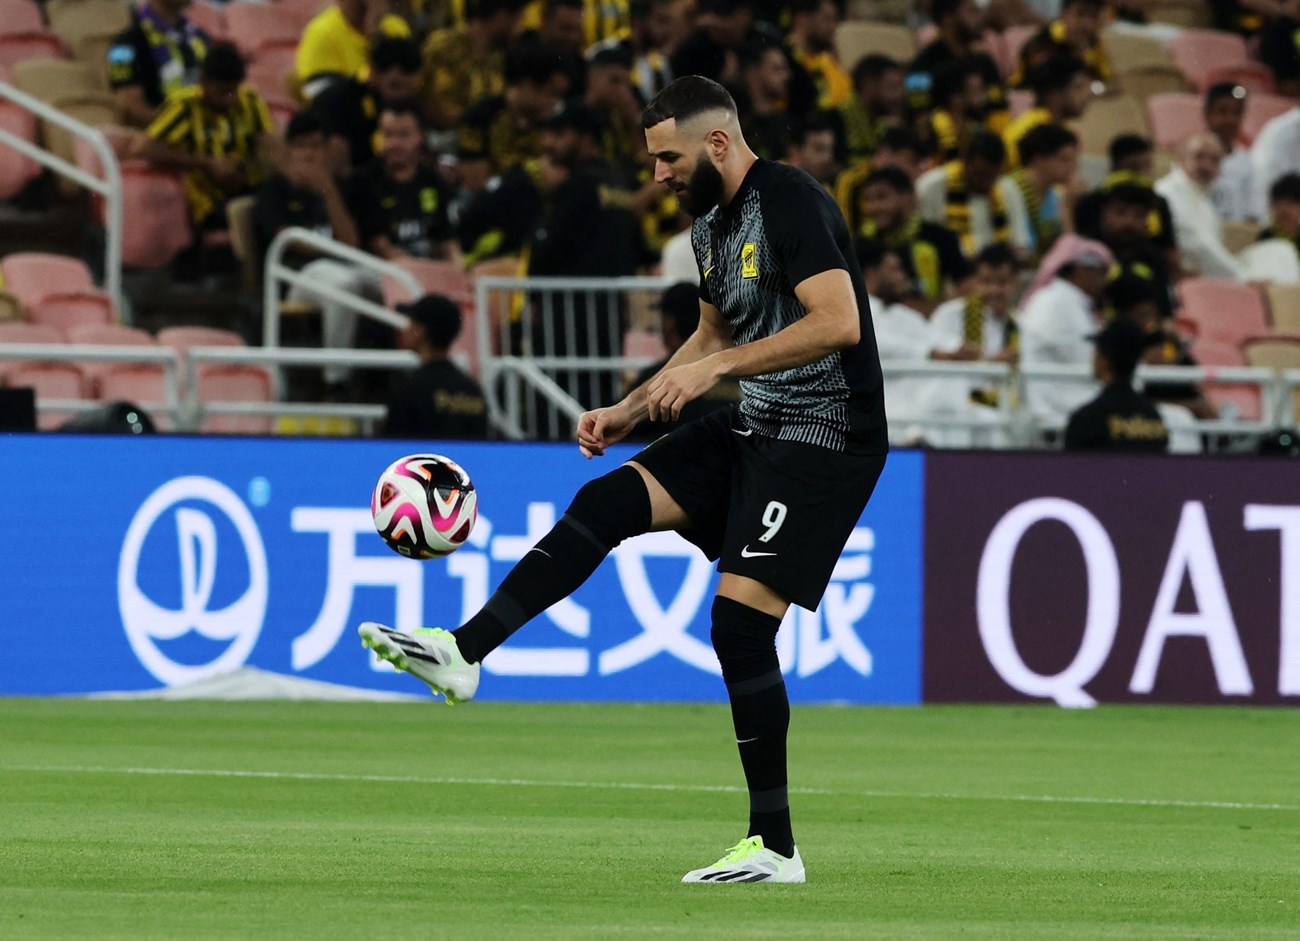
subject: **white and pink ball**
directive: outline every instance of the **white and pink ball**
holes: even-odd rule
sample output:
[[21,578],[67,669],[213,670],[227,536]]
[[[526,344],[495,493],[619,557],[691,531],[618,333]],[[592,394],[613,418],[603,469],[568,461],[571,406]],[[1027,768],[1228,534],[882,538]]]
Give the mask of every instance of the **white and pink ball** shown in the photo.
[[477,496],[471,478],[459,465],[444,456],[433,454],[417,454],[403,457],[392,463],[379,477],[372,496],[372,514],[377,532],[392,549],[402,555],[417,559],[431,559],[448,555],[463,545],[474,527],[477,517]]

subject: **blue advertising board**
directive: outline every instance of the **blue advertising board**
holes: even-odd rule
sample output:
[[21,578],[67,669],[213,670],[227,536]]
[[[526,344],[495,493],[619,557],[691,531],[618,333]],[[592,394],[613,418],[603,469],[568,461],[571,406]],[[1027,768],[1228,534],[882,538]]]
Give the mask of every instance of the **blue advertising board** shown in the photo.
[[[425,624],[455,626],[477,610],[510,568],[550,527],[582,483],[636,453],[629,446],[589,463],[570,445],[491,443],[434,445],[384,441],[162,437],[128,438],[29,435],[0,439],[0,695],[71,694],[180,685],[248,665],[279,673],[376,690],[415,692],[423,688],[375,660],[356,640],[356,624],[371,619],[408,628]],[[551,608],[487,659],[480,697],[507,700],[722,701],[726,697],[708,639],[710,603],[717,579],[713,566],[675,533],[645,535],[622,545],[574,595]],[[777,639],[792,699],[804,702],[915,703],[920,700],[923,456],[905,452],[892,454],[875,496],[851,538],[818,611],[792,609]],[[429,450],[446,452],[471,473],[479,493],[480,519],[466,546],[445,559],[421,563],[392,553],[375,534],[369,510],[370,492],[380,471],[402,454]]]

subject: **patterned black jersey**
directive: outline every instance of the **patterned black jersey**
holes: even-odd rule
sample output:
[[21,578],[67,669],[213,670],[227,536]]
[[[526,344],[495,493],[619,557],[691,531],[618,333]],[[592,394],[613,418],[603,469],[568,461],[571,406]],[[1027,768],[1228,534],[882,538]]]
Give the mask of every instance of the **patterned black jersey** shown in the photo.
[[837,451],[887,452],[887,435],[879,358],[865,288],[847,226],[833,198],[807,172],[761,159],[754,164],[733,199],[694,221],[692,242],[701,273],[700,299],[718,308],[730,327],[733,342],[738,345],[769,337],[802,318],[807,313],[793,291],[802,281],[828,270],[847,270],[855,289],[861,333],[859,343],[801,367],[743,379],[740,412],[746,427],[764,436],[822,446]]

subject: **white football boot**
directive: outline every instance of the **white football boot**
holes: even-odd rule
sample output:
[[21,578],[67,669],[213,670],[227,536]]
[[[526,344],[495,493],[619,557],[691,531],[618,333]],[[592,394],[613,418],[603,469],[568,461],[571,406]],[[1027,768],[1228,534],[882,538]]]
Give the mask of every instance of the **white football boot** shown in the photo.
[[761,836],[754,836],[746,839],[730,849],[724,857],[712,865],[689,872],[682,879],[682,883],[802,883],[806,882],[804,865],[796,846],[793,858],[787,858],[765,848]]
[[480,675],[480,663],[468,663],[459,651],[455,637],[442,628],[417,628],[410,632],[397,631],[375,622],[364,622],[358,629],[364,647],[371,649],[382,659],[423,681],[435,691],[444,695],[448,704],[470,701],[477,691]]

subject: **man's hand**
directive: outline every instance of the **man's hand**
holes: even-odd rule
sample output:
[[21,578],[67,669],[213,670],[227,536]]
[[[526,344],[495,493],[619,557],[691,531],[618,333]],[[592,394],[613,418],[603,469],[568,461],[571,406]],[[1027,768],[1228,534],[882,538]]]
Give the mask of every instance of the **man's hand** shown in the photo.
[[323,161],[319,163],[314,163],[300,169],[300,181],[303,188],[323,196],[334,190],[336,185],[327,164]]
[[685,405],[701,396],[712,388],[721,378],[716,357],[708,356],[693,363],[663,370],[647,385],[649,417],[652,421],[677,421]]
[[242,166],[241,159],[231,156],[210,157],[208,164],[208,169],[215,182],[220,185],[233,184],[240,179]]
[[577,435],[581,453],[588,459],[604,455],[605,449],[623,439],[635,425],[629,410],[621,403],[613,406],[591,410],[582,414],[578,420]]

